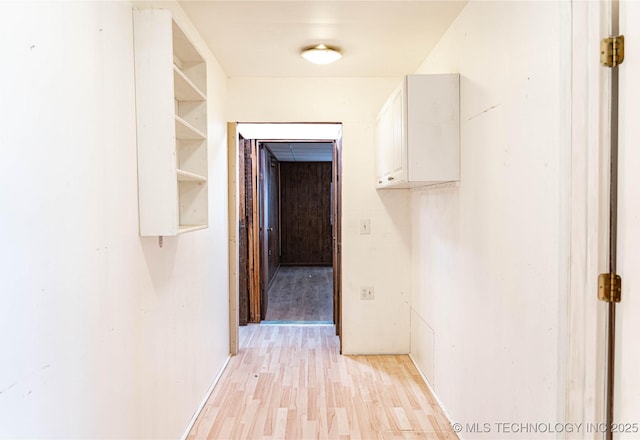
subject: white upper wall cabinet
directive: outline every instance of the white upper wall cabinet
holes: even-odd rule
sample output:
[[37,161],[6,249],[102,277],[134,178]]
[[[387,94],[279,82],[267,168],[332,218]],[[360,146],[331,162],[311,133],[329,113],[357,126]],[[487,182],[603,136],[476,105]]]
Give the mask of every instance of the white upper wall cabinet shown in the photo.
[[139,210],[140,236],[171,236],[208,227],[207,113],[206,62],[173,19],[169,10],[134,10],[135,81],[136,93]]
[[394,91],[381,110],[376,121],[377,175],[376,182],[377,188],[410,188],[460,180],[459,151],[459,74],[440,74],[438,75],[408,75]]

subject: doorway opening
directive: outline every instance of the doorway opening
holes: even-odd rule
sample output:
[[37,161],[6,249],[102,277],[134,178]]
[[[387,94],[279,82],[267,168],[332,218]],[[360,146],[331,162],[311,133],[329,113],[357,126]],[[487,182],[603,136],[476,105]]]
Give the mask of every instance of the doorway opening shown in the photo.
[[238,327],[253,323],[274,324],[335,324],[336,335],[340,335],[341,247],[341,124],[230,123],[229,128],[229,188],[230,278],[232,286],[230,294],[230,318],[231,352],[238,349]]
[[263,271],[266,287],[265,301],[261,305],[263,313],[262,323],[333,323],[333,251],[332,246],[333,230],[332,188],[333,142],[300,141],[283,142],[258,142],[259,153],[266,158],[259,164],[264,165],[259,177],[261,215],[261,231],[267,231],[264,239],[260,242],[268,269]]

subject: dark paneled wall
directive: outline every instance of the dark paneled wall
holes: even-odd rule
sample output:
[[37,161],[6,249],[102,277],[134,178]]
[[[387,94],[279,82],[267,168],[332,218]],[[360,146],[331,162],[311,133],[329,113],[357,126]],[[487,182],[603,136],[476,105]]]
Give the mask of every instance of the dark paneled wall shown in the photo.
[[281,232],[282,236],[281,245],[281,264],[290,266],[297,265],[309,265],[330,266],[332,262],[331,190],[332,162],[280,162],[281,179],[280,183],[281,193]]

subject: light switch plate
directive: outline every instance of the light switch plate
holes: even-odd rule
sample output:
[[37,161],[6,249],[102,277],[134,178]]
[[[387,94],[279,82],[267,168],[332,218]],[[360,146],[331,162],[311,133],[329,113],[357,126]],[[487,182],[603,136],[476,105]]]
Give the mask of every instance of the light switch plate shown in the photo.
[[362,287],[361,288],[360,295],[360,299],[363,300],[373,300],[374,298],[374,288],[370,286],[364,286]]
[[361,219],[360,222],[360,234],[362,235],[366,235],[370,234],[370,219]]

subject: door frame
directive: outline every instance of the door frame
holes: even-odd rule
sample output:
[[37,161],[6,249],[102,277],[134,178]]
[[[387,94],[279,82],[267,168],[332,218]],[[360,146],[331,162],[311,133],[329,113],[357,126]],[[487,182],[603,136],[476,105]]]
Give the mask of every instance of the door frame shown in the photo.
[[[229,245],[229,333],[230,355],[238,354],[239,344],[238,334],[239,324],[239,316],[238,312],[239,296],[238,275],[239,253],[238,248],[239,244],[238,235],[239,215],[238,184],[238,160],[241,125],[290,126],[301,127],[318,125],[337,127],[339,134],[334,137],[328,138],[272,137],[248,136],[256,148],[259,143],[268,142],[321,142],[332,143],[334,147],[333,157],[338,159],[341,165],[342,141],[342,122],[327,122],[253,123],[228,122],[227,126],[228,140],[227,156],[228,162],[228,223]],[[337,173],[337,179],[339,183],[334,190],[337,207],[336,213],[338,217],[334,223],[336,227],[335,235],[334,252],[338,252],[338,258],[334,258],[334,323],[336,327],[336,333],[340,339],[340,351],[342,351],[342,336],[341,332],[342,314],[342,298],[341,257],[342,251],[341,232],[342,228],[341,205],[341,195],[342,167],[340,166],[331,173]],[[257,165],[255,166],[254,182],[259,182]],[[261,189],[258,184],[254,188],[254,194],[260,194]],[[259,291],[257,299],[253,294],[253,298],[259,305]],[[332,167],[337,167],[334,159]],[[256,159],[254,163],[260,162]],[[336,271],[338,276],[336,281]]]
[[[562,159],[561,185],[564,190],[560,200],[563,207],[562,229],[568,251],[560,253],[567,258],[561,269],[568,268],[565,275],[561,274],[561,292],[566,292],[566,298],[560,308],[560,330],[564,336],[559,342],[560,360],[564,359],[559,368],[559,420],[593,422],[604,422],[605,339],[606,305],[597,300],[597,279],[599,273],[607,272],[608,224],[608,167],[609,145],[605,141],[609,135],[605,115],[606,84],[605,71],[599,66],[599,41],[607,32],[608,10],[603,2],[572,2],[562,5],[561,17],[569,16],[571,27],[565,29],[563,55],[570,53],[569,62],[561,66],[561,77],[563,93],[561,101],[569,107],[561,111],[568,116],[563,125],[570,128],[563,130],[563,136],[570,147]],[[583,431],[580,438],[587,438]]]
[[332,225],[333,261],[333,311],[336,335],[340,336],[340,353],[342,353],[342,308],[341,297],[342,275],[342,230],[341,226],[342,212],[342,141],[340,139],[333,141],[332,180]]
[[230,355],[237,355],[239,348],[239,337],[238,333],[239,323],[239,276],[238,272],[239,262],[239,247],[238,231],[240,202],[239,199],[239,179],[238,160],[240,137],[238,130],[237,123],[229,122],[227,125],[227,159],[228,215],[228,233],[229,245],[228,249],[229,295],[229,349]]

